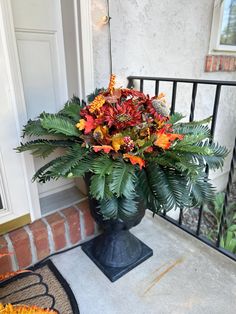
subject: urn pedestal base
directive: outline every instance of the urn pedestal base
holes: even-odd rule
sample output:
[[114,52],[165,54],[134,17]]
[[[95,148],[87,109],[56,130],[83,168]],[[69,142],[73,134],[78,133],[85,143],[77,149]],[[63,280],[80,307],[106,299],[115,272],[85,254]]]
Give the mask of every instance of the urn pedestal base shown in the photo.
[[82,245],[82,249],[86,254],[98,267],[109,279],[112,283],[124,275],[147,259],[153,255],[152,249],[150,248],[132,234],[127,230],[123,232],[118,232],[118,234],[102,234],[95,238],[87,242]]

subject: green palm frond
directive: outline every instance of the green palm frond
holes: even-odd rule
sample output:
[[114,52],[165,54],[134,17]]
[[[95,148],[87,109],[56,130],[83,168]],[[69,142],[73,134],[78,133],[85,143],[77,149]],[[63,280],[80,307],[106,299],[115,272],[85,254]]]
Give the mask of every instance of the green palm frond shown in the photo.
[[100,203],[100,212],[106,220],[107,219],[128,219],[132,217],[136,214],[138,213],[138,202],[133,199],[128,199],[123,197],[119,198],[115,197],[114,197],[107,199],[103,199]]
[[112,171],[113,165],[113,160],[106,155],[102,155],[94,159],[91,166],[92,172],[101,176],[109,175]]
[[42,127],[40,119],[35,120],[31,120],[31,118],[24,127],[23,129],[23,133],[22,137],[24,138],[26,135],[29,136],[41,136],[48,135],[48,131],[44,128]]
[[110,182],[109,187],[112,193],[117,197],[123,196],[128,198],[132,198],[135,192],[135,185],[137,178],[135,174],[135,169],[132,165],[127,163],[122,160],[120,161],[113,162],[113,168],[112,172],[110,176]]
[[52,175],[51,171],[49,169],[54,165],[55,165],[61,161],[61,157],[58,157],[54,159],[47,163],[43,166],[37,170],[32,179],[32,181],[34,181],[38,180],[38,182],[43,183],[44,183],[51,180],[52,179],[57,179],[58,177]]
[[79,113],[81,109],[81,104],[79,98],[77,101],[74,95],[74,98],[73,98],[66,103],[64,107],[60,112],[59,110],[59,115],[60,115],[71,118],[75,123],[79,121],[80,117],[80,115]]
[[81,177],[85,175],[86,173],[91,171],[91,168],[92,158],[88,156],[86,156],[86,157],[79,161],[79,163],[73,166],[73,167],[69,173],[67,175],[68,178],[72,178]]
[[63,134],[67,136],[72,136],[78,137],[80,134],[78,130],[75,126],[75,124],[71,122],[67,119],[54,114],[47,114],[45,113],[40,119],[42,127],[46,129],[48,132],[49,133],[59,134]]
[[171,115],[169,121],[168,119],[168,123],[173,124],[175,124],[184,118],[185,116],[180,113],[177,112]]
[[118,199],[119,209],[118,214],[118,218],[124,219],[128,219],[132,217],[136,214],[137,214],[139,210],[138,205],[137,199],[136,201],[135,198],[131,199],[124,197],[122,197]]
[[107,219],[117,219],[118,217],[119,206],[118,205],[118,198],[114,197],[108,199],[107,198],[103,199],[102,200],[100,203],[100,212],[106,220]]
[[60,162],[58,162],[54,165],[52,166],[51,170],[53,174],[53,175],[60,176],[68,176],[68,174],[72,172],[73,174],[73,169],[78,166],[83,159],[88,155],[88,153],[86,149],[81,147],[79,144],[74,144],[74,146],[70,148],[67,154],[61,157]]
[[138,178],[138,191],[144,201],[145,206],[151,210],[155,213],[157,213],[160,209],[161,207],[160,202],[157,195],[155,194],[153,186],[149,179],[148,173],[147,173],[146,169],[142,169],[144,170],[138,172],[137,174]]
[[73,143],[73,142],[69,140],[50,140],[42,139],[39,139],[31,141],[24,143],[20,143],[20,146],[15,149],[19,152],[22,152],[30,150],[33,155],[37,157],[41,157],[44,158],[50,155],[55,149],[60,148],[67,148],[74,144]]
[[185,123],[187,124],[179,124],[173,125],[173,129],[175,133],[186,135],[194,135],[203,134],[207,137],[209,138],[211,136],[209,127],[205,125],[198,124],[194,125],[196,124]]
[[91,194],[94,198],[98,200],[109,199],[112,195],[111,191],[109,189],[108,181],[108,177],[106,176],[102,176],[94,174],[91,178],[90,191]]
[[202,204],[211,202],[214,197],[215,191],[213,187],[209,182],[209,180],[204,173],[202,175],[198,177],[196,181],[191,182],[191,192],[192,202],[192,206],[202,205]]

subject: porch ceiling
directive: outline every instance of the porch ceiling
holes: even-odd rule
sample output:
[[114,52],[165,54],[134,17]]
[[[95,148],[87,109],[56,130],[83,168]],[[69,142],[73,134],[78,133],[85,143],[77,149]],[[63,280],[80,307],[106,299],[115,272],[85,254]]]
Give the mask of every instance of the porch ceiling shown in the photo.
[[63,254],[54,257],[53,261],[71,286],[79,304],[81,314],[156,314],[198,314],[223,313],[232,314],[236,312],[236,263],[165,221],[158,217],[153,218],[148,211],[142,223],[133,229],[133,233],[153,249],[155,255],[114,283],[110,282],[88,257],[82,251],[80,247]]

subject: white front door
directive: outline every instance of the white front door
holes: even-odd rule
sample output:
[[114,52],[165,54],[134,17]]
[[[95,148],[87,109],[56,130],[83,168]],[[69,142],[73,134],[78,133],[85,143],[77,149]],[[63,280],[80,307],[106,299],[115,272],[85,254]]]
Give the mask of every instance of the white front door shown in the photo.
[[54,112],[59,110],[68,98],[75,94],[81,97],[93,91],[93,63],[90,0],[0,0],[0,126],[0,224],[30,213],[33,221],[41,216],[39,201],[39,197],[43,197],[69,187],[75,183],[65,180],[60,180],[42,185],[32,184],[31,179],[34,171],[46,161],[34,159],[28,153],[20,154],[12,149],[20,144],[22,128],[29,118],[34,119],[41,111]]
[[[60,1],[56,0],[11,0],[16,38],[21,72],[25,98],[27,119],[34,119],[43,111],[53,113],[58,111],[68,99],[65,55],[62,18]],[[70,180],[60,179],[56,181],[51,181],[45,184],[38,184],[39,194],[40,198],[68,188],[75,184]],[[37,169],[48,161],[35,158],[35,168]],[[76,58],[74,61],[74,67],[76,67]]]

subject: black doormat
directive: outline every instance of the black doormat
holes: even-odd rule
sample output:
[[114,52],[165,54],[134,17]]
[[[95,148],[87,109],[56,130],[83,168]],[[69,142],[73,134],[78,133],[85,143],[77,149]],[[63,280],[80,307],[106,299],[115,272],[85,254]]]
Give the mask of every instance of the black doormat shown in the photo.
[[38,264],[30,268],[33,272],[31,273],[22,273],[1,283],[0,284],[0,303],[6,304],[10,303],[14,305],[22,304],[27,305],[35,305],[43,308],[47,308],[55,310],[62,314],[79,314],[79,309],[75,297],[69,285],[57,269],[51,260],[46,261]]

